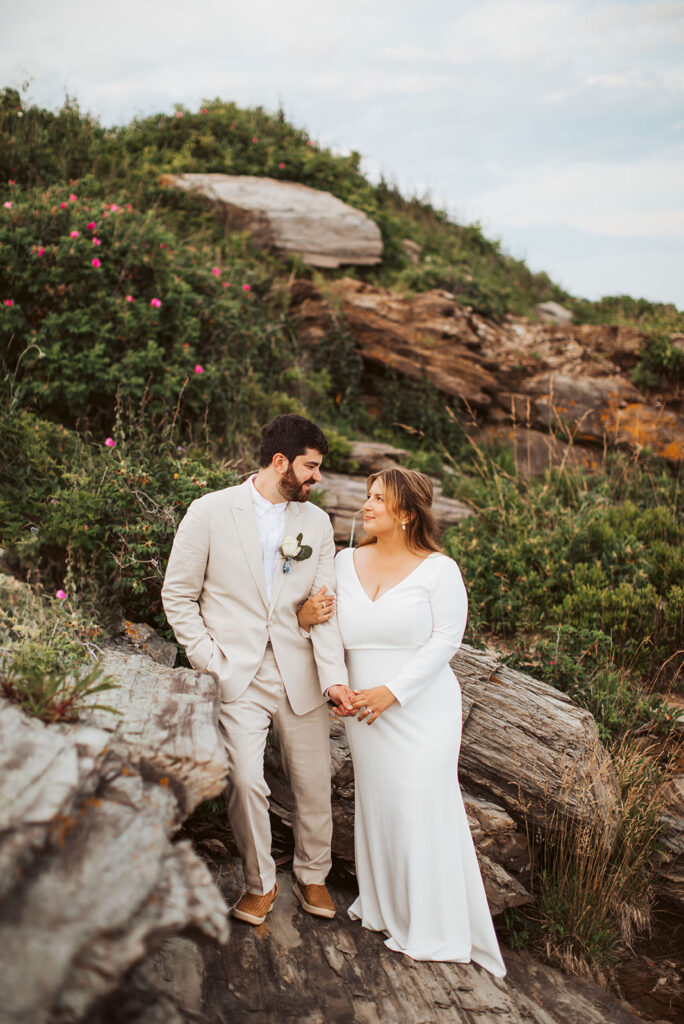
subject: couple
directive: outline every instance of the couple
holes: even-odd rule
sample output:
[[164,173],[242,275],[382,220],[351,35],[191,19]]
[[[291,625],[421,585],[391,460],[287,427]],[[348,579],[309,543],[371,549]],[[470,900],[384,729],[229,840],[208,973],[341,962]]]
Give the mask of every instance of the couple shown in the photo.
[[328,698],[346,722],[356,781],[355,848],[359,896],[348,912],[365,927],[385,933],[387,946],[418,960],[476,961],[499,977],[505,974],[456,777],[461,729],[460,688],[448,664],[466,627],[467,598],[457,565],[438,550],[430,481],[421,474],[399,468],[372,475],[364,512],[365,542],[336,556],[329,517],[308,500],[328,447],[323,431],[302,416],[287,414],[275,417],[262,431],[259,472],[242,484],[194,500],[179,527],[169,561],[162,596],[167,618],[194,667],[216,673],[221,687],[220,726],[230,764],[226,796],[230,824],[243,862],[246,891],[232,911],[235,918],[258,926],[277,900],[276,868],[272,856],[264,752],[271,727],[295,798],[294,892],[302,908],[312,915],[332,919],[336,910],[324,882],[332,864]]

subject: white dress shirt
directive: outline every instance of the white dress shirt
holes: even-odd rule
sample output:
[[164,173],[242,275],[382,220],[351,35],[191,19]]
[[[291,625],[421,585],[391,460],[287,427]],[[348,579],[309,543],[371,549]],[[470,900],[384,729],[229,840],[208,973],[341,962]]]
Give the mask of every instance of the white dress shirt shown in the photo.
[[274,576],[283,539],[285,519],[288,502],[272,503],[258,492],[254,483],[255,477],[251,477],[252,497],[261,545],[265,579],[268,597],[270,602]]

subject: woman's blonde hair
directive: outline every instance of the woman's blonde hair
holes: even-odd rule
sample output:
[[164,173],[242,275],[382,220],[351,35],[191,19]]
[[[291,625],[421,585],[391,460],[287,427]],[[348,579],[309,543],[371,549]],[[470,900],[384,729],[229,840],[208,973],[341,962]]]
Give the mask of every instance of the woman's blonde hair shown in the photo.
[[[414,553],[425,551],[441,551],[439,540],[439,528],[432,508],[433,496],[433,486],[430,478],[423,473],[399,466],[377,471],[368,477],[367,484],[368,493],[376,480],[381,480],[383,485],[383,497],[386,506],[399,525],[402,518],[406,518],[406,530],[402,531],[407,547]],[[367,537],[360,542],[359,546],[375,542],[375,538]]]

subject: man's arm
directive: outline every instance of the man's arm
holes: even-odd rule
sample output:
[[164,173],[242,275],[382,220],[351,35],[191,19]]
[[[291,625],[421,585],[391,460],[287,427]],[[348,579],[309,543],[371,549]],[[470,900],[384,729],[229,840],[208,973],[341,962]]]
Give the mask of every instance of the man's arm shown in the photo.
[[209,533],[206,512],[201,502],[196,500],[191,504],[176,533],[169,559],[161,596],[167,619],[177,639],[185,648],[189,660],[193,666],[202,670],[206,669],[213,653],[213,641],[201,617],[198,601],[203,587],[209,551]]

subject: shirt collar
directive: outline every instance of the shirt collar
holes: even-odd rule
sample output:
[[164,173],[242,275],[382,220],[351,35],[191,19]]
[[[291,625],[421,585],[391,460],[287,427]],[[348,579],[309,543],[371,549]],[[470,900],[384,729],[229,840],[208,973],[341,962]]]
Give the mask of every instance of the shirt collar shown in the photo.
[[255,475],[250,478],[252,486],[252,497],[256,513],[260,517],[274,510],[281,514],[285,512],[288,502],[286,501],[274,503],[263,497],[258,491],[255,485]]

